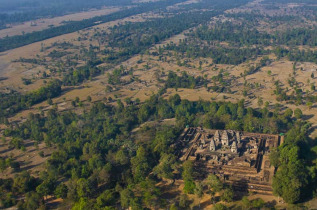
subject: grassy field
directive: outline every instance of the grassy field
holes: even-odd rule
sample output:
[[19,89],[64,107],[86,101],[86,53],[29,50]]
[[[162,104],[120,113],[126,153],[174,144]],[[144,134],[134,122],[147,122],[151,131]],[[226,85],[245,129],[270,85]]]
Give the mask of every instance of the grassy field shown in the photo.
[[65,20],[65,22],[70,21],[79,21],[84,19],[88,19],[97,16],[106,15],[120,10],[120,8],[116,7],[107,7],[109,8],[105,8],[98,10],[94,10],[76,13],[52,18],[48,18],[38,19],[34,21],[30,21],[19,24],[13,25],[6,29],[0,30],[0,38],[2,38],[8,36],[20,35],[24,33],[29,33],[35,31],[40,31],[48,28],[52,26],[57,26],[62,25]]

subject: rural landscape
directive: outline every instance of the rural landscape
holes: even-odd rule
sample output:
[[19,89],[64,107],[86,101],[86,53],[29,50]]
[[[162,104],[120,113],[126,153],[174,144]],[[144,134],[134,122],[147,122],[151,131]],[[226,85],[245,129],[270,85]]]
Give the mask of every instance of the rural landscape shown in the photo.
[[1,0],[0,10],[0,209],[62,209],[84,210],[93,209],[156,209],[205,209],[226,210],[263,209],[317,209],[317,0],[311,0],[60,0]]

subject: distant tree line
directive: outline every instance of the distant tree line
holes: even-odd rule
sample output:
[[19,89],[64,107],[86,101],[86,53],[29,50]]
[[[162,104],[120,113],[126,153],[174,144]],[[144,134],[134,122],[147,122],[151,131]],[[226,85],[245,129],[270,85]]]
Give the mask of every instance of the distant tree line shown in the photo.
[[168,77],[166,81],[165,82],[165,87],[168,88],[173,88],[177,89],[178,88],[188,88],[193,89],[198,87],[207,85],[207,80],[200,76],[196,77],[188,75],[186,72],[182,72],[181,75],[182,76],[179,76],[175,73],[171,71],[168,73]]
[[179,43],[180,44],[169,43],[165,46],[164,50],[170,50],[178,52],[185,57],[194,58],[202,57],[207,59],[208,57],[213,59],[213,63],[218,64],[228,64],[237,65],[242,63],[250,59],[254,59],[261,55],[266,55],[269,51],[264,49],[260,47],[252,48],[236,48],[228,47],[206,46],[200,46],[200,44],[194,44],[193,40],[189,42],[186,38]]
[[206,25],[203,25],[193,32],[188,34],[191,36],[202,40],[211,41],[228,42],[233,45],[243,46],[246,45],[262,45],[266,46],[273,45],[292,45],[290,46],[302,45],[317,46],[317,30],[314,26],[312,29],[308,28],[298,28],[289,30],[281,31],[277,31],[274,33],[260,32],[252,26],[252,27],[244,25],[231,23],[232,22],[227,22],[223,23],[217,23],[211,28]]
[[2,93],[0,95],[0,116],[3,122],[5,118],[10,116],[20,111],[28,108],[35,104],[60,95],[61,93],[61,82],[58,80],[52,80],[45,86],[24,95],[19,93],[8,93],[10,94]]
[[132,7],[132,8],[117,12],[107,15],[94,17],[89,19],[87,19],[80,21],[72,21],[67,23],[60,26],[29,33],[22,35],[18,35],[4,38],[0,39],[0,52],[19,47],[29,44],[47,39],[64,34],[73,32],[96,25],[102,23],[108,22],[138,14],[157,9],[163,9],[167,6],[182,2],[182,0],[173,0],[169,1],[163,1],[147,3],[142,4],[136,7]]

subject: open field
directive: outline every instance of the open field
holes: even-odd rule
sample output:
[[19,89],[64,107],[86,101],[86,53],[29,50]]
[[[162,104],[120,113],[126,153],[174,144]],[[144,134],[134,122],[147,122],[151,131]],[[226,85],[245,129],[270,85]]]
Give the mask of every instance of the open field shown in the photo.
[[120,8],[116,7],[107,7],[109,8],[105,8],[98,10],[94,10],[76,13],[62,16],[58,17],[50,18],[37,19],[39,20],[25,22],[21,24],[13,25],[6,29],[0,30],[0,38],[2,38],[8,36],[20,35],[24,33],[29,33],[34,31],[38,31],[46,29],[52,26],[58,26],[63,24],[63,22],[72,21],[81,21],[79,20],[87,19],[98,16],[110,14],[116,12],[120,10]]
[[[41,45],[49,46],[56,42],[70,42],[80,44],[89,44],[89,41],[83,42],[78,42],[77,40],[80,35],[77,31],[73,33],[67,34],[49,39],[42,42],[39,42],[15,49],[1,53],[0,56],[0,77],[6,78],[6,80],[1,81],[0,87],[7,87],[19,90],[26,91],[34,90],[35,89],[42,85],[40,80],[33,84],[22,88],[21,79],[22,77],[36,75],[40,71],[46,71],[41,67],[36,67],[33,65],[26,65],[19,63],[12,62],[22,57],[25,58],[32,58],[38,55],[45,55],[41,51]],[[116,21],[112,21],[108,23],[101,24],[92,28],[98,28],[101,30],[106,30],[110,27],[115,25],[124,23],[128,21],[133,22],[145,21],[148,16],[146,14],[142,14]]]
[[[39,144],[38,147],[34,146],[34,142],[32,141],[26,141],[24,145],[26,149],[23,153],[23,151],[11,148],[8,145],[8,143],[0,143],[0,154],[5,157],[5,156],[13,158],[16,161],[20,163],[20,168],[15,171],[13,169],[7,170],[1,173],[0,174],[0,178],[12,178],[18,173],[22,171],[28,171],[32,174],[39,177],[39,173],[45,169],[45,163],[46,161],[54,150],[52,148],[48,148],[44,143]],[[45,153],[43,157],[42,158],[39,154],[41,152]]]
[[[206,63],[202,70],[197,69],[199,59],[193,60],[191,65],[197,67],[181,67],[176,64],[176,59],[171,57],[168,62],[158,61],[158,57],[154,56],[143,56],[137,55],[117,66],[138,66],[138,70],[134,71],[134,76],[138,77],[143,83],[136,82],[119,88],[120,90],[108,93],[104,90],[107,83],[107,74],[96,77],[93,81],[88,81],[79,89],[75,89],[63,94],[58,101],[64,98],[73,100],[77,96],[84,100],[89,94],[97,100],[101,100],[106,97],[118,97],[123,99],[129,97],[134,99],[138,98],[142,101],[146,100],[149,96],[158,91],[161,86],[155,76],[158,70],[161,74],[160,79],[167,78],[161,75],[166,74],[171,70],[177,72],[186,71],[189,75],[198,76],[206,75],[210,79],[220,72],[216,69],[221,69],[230,74],[230,78],[235,78],[231,88],[234,94],[226,93],[219,93],[207,91],[207,89],[202,87],[198,89],[179,89],[177,92],[172,89],[167,91],[165,97],[178,93],[182,98],[194,101],[198,99],[236,102],[242,98],[246,98],[246,105],[253,107],[257,107],[257,98],[262,97],[264,101],[268,101],[272,106],[276,103],[280,103],[292,109],[299,108],[303,111],[306,119],[313,123],[313,127],[317,126],[317,119],[315,107],[310,109],[304,105],[297,106],[279,102],[273,97],[274,83],[278,79],[282,84],[282,86],[287,86],[288,76],[293,72],[292,68],[293,62],[285,60],[276,61],[265,67],[253,74],[246,77],[247,82],[252,84],[259,83],[261,88],[251,92],[252,97],[244,97],[242,94],[244,80],[240,75],[246,68],[259,60],[251,61],[236,66],[230,65],[217,65],[217,68],[211,67],[212,59],[203,59]],[[46,70],[41,66],[37,66],[11,62],[22,57],[31,58],[37,55],[44,56],[48,52],[40,52],[42,43],[46,46],[48,46],[55,42],[69,41],[73,43],[88,45],[89,41],[80,42],[76,41],[80,34],[76,32],[54,38],[2,53],[0,60],[2,64],[2,68],[0,72],[0,76],[8,79],[0,82],[0,87],[5,88],[9,87],[21,91],[29,91],[38,88],[43,84],[41,79],[37,80],[33,84],[26,86],[22,84],[21,77],[28,77],[36,75],[37,72]],[[296,79],[301,85],[304,90],[310,88],[306,81],[310,78],[311,73],[315,72],[317,68],[316,64],[305,62],[307,63],[297,63],[297,74]],[[128,21],[139,22],[156,16],[150,13],[102,24],[94,27],[94,29],[101,30],[106,30],[110,27]],[[171,42],[178,43],[179,40],[186,38],[184,33],[177,35],[152,48],[154,50]],[[146,69],[141,66],[149,62],[150,68]],[[311,136],[315,138],[317,134],[315,130]],[[144,62],[140,64],[138,63],[141,58]],[[267,72],[270,70],[272,73],[270,77]],[[316,77],[310,81],[317,82]],[[81,33],[87,33],[86,29]],[[273,55],[271,59],[275,59]]]

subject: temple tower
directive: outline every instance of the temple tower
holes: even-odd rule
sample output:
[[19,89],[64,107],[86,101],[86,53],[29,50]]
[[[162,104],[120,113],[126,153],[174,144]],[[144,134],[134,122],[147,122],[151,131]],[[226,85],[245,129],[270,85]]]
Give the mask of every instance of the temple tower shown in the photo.
[[214,140],[211,140],[210,145],[210,151],[216,151],[216,148]]
[[214,140],[215,142],[219,142],[220,140],[220,134],[218,130],[217,129],[214,135]]
[[241,141],[241,136],[239,131],[236,132],[236,138],[239,145]]
[[201,144],[204,145],[206,144],[205,137],[206,139],[206,135],[204,134],[203,133],[201,140]]
[[233,141],[233,142],[231,146],[231,152],[233,153],[237,153],[237,145],[236,141]]
[[229,146],[229,139],[227,131],[224,131],[222,134],[221,138],[221,142],[223,146]]

